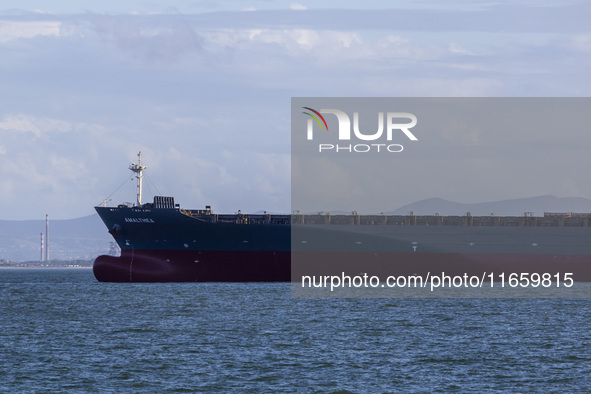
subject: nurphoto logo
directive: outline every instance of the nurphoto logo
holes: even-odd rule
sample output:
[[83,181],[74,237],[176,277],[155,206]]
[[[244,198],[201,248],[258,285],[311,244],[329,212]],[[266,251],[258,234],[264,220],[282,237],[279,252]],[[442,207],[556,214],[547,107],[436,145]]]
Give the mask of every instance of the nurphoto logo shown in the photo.
[[[410,141],[418,141],[417,137],[409,130],[417,125],[417,118],[414,114],[403,112],[387,112],[385,116],[383,112],[378,112],[378,127],[376,132],[361,132],[359,125],[359,112],[353,112],[353,136],[351,132],[351,121],[349,115],[343,111],[336,109],[320,109],[319,111],[309,107],[301,107],[306,110],[302,113],[310,117],[307,121],[307,140],[311,141],[314,140],[314,128],[316,123],[319,129],[329,131],[328,124],[323,114],[330,114],[335,115],[338,123],[338,130],[336,134],[338,141],[349,141],[353,140],[368,141],[384,141],[384,143],[335,144],[327,143],[320,143],[318,146],[319,152],[333,152],[364,153],[372,151],[377,152],[388,152],[395,153],[402,152],[404,148],[402,144],[390,143],[395,136],[405,135]],[[410,122],[400,122],[404,119],[410,120]],[[384,127],[384,118],[386,119],[386,127]]]

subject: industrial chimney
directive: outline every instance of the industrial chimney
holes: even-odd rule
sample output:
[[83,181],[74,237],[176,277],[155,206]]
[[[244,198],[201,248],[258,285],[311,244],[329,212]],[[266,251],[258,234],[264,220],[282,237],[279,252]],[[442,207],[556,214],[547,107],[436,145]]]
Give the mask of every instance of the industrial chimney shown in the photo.
[[48,214],[46,214],[46,225],[45,244],[45,260],[49,262],[49,223]]

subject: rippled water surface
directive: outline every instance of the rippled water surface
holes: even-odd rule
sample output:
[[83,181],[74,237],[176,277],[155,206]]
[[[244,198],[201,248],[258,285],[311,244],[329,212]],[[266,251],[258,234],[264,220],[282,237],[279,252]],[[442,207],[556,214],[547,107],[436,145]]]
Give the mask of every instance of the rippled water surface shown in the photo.
[[0,270],[0,391],[200,392],[315,392],[468,391],[591,391],[591,300],[560,299],[291,299],[289,284],[109,284],[96,282],[90,270]]

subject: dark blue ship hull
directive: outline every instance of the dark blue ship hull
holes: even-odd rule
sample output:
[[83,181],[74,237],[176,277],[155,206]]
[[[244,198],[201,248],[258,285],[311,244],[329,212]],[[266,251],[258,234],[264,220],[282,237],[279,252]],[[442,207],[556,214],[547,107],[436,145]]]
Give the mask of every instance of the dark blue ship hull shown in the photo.
[[232,222],[213,221],[213,216],[205,214],[190,216],[175,208],[167,209],[148,207],[96,207],[97,211],[121,249],[121,257],[100,256],[94,261],[93,270],[97,280],[107,282],[221,282],[290,281],[290,223],[275,224],[271,223],[249,223],[247,216],[230,215],[236,219]]

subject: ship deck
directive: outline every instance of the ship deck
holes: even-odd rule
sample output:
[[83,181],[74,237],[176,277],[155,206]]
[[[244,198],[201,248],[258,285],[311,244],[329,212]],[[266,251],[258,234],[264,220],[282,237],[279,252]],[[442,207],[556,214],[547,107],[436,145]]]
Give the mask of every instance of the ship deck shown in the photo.
[[180,209],[182,214],[211,223],[260,224],[288,224],[311,225],[379,225],[406,226],[484,226],[529,227],[591,227],[591,213],[547,213],[543,216],[536,216],[525,214],[521,216],[499,216],[491,215],[487,216],[457,215],[389,215],[383,214],[373,215],[320,213],[316,214],[295,214],[291,215],[281,214],[243,214],[239,212],[234,214],[215,214],[208,210],[188,210]]

